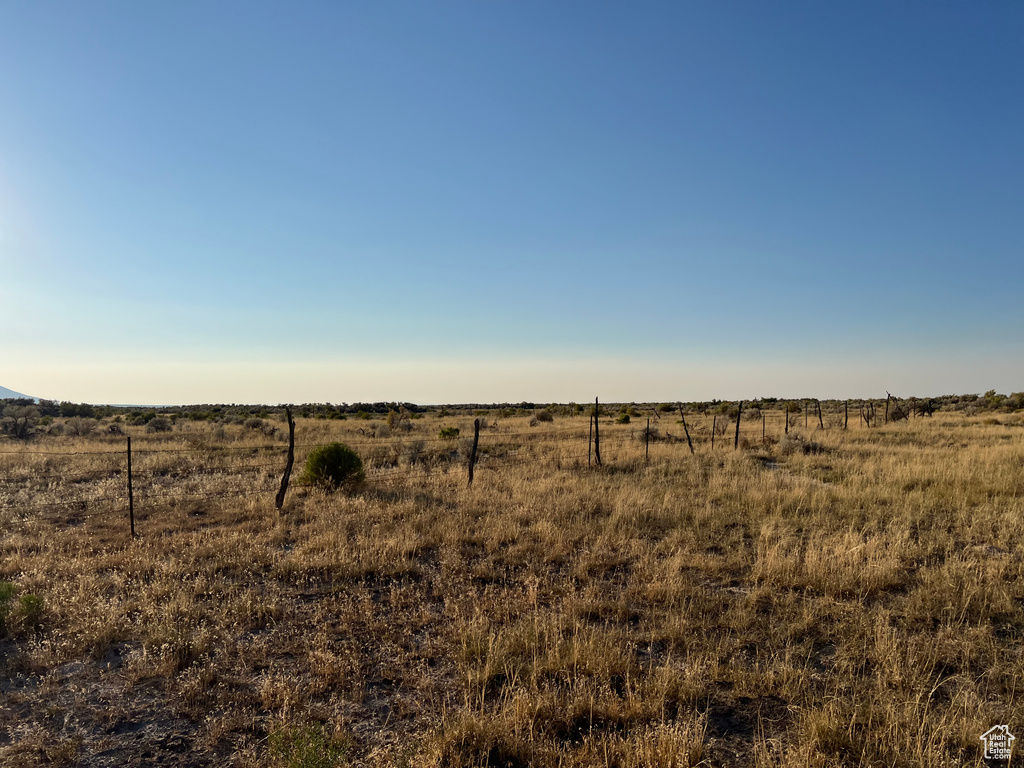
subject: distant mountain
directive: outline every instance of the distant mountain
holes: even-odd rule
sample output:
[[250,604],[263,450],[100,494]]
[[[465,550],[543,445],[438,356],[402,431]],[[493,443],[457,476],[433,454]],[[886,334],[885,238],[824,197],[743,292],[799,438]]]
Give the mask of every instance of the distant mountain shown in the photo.
[[34,400],[38,400],[38,398],[22,394],[2,386],[0,386],[0,399],[26,398]]

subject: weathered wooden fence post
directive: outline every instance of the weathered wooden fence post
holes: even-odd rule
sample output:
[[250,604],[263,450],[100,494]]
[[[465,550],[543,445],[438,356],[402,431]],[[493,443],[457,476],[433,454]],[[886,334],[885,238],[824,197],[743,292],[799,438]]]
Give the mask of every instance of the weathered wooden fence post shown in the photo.
[[285,470],[281,482],[275,501],[276,510],[282,511],[294,461],[294,441],[295,425],[290,408],[286,408],[286,416],[289,429],[289,444]]
[[766,413],[762,410],[761,414],[762,416],[762,443],[764,443],[766,438]]
[[474,469],[476,461],[479,436],[480,422],[479,418],[474,420],[474,434],[473,443],[469,459],[468,472],[468,485],[471,486],[473,481],[474,473]]
[[788,402],[783,401],[783,412],[785,420],[785,434],[788,435],[789,427],[789,417]]
[[738,449],[739,438],[740,432],[740,426],[742,415],[742,411],[743,401],[739,401],[738,408],[737,418],[734,441],[734,450]]
[[596,464],[601,467],[602,463],[600,452],[599,435],[599,401],[597,397],[595,397],[594,420],[594,452]]
[[820,400],[816,400],[817,415],[819,420],[819,428],[823,430],[824,428],[821,409],[820,404]]
[[886,410],[885,408],[884,423],[886,424],[888,423],[889,409],[889,404],[891,397],[887,391]]
[[844,424],[843,430],[847,430],[848,426],[849,404],[849,399],[847,399],[845,403]]
[[714,451],[715,438],[717,423],[717,414],[713,414],[713,421],[711,441],[711,450]]
[[691,454],[695,453],[694,449],[686,423],[682,405],[681,401],[679,404],[679,409],[682,423],[687,440],[688,444]]
[[808,426],[808,412],[809,408],[808,401],[805,400],[804,414],[805,416],[805,430]]
[[130,531],[132,539],[136,538],[134,515],[133,486],[132,475],[132,462],[131,439],[129,435],[127,438],[127,485],[129,505],[129,511]]
[[650,419],[648,416],[647,420],[647,424],[645,432],[645,462],[649,462],[649,450],[650,428]]
[[588,467],[591,466],[593,442],[593,415],[591,415],[588,421]]

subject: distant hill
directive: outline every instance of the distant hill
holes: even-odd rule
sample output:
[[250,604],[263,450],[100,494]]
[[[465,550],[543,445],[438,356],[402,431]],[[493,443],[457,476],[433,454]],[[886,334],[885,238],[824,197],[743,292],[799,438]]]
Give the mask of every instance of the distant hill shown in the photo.
[[38,400],[38,398],[22,394],[2,386],[0,386],[0,399],[5,399],[26,398],[34,400]]

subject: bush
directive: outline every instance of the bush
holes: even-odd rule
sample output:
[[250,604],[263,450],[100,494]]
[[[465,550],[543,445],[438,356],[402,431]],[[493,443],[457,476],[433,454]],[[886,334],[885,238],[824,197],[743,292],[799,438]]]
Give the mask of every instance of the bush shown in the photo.
[[827,449],[822,445],[814,441],[808,441],[798,436],[789,435],[784,437],[778,445],[779,452],[784,456],[788,456],[795,453],[802,453],[806,455],[814,455],[827,452]]
[[146,424],[146,432],[150,433],[163,432],[170,432],[172,429],[172,425],[169,419],[160,415],[149,420]]
[[92,418],[96,416],[95,408],[89,404],[77,404],[69,402],[62,402],[59,406],[59,415],[63,417],[73,417]]
[[301,728],[293,727],[271,733],[268,738],[270,750],[278,765],[283,765],[289,768],[329,768],[342,765],[347,759],[351,747],[347,740],[333,733],[323,724],[311,724]]
[[536,416],[537,421],[542,422],[553,422],[554,418],[552,412],[545,410],[537,413]]
[[655,442],[660,440],[660,431],[655,427],[645,427],[638,433],[637,438],[640,442],[644,442],[648,440],[651,442]]
[[448,427],[440,429],[439,438],[447,440],[453,440],[459,437],[460,431],[458,427]]
[[473,438],[466,437],[459,440],[458,449],[459,456],[464,459],[468,459],[472,455]]
[[17,439],[26,439],[31,435],[39,416],[39,412],[35,406],[7,405],[3,411],[3,416],[0,422],[3,432]]
[[88,437],[95,432],[97,424],[96,420],[83,417],[70,417],[65,422],[63,431],[64,435],[73,436]]
[[401,448],[402,456],[408,464],[413,465],[417,464],[423,461],[425,457],[425,441],[421,440],[414,440]]
[[12,631],[37,629],[42,622],[44,607],[42,598],[33,594],[25,594],[15,600],[17,590],[14,584],[10,582],[0,582],[0,640],[12,633]]
[[616,419],[616,423],[621,424],[626,424],[630,423],[631,419],[630,415],[628,413],[624,413]]
[[304,473],[300,479],[303,482],[331,489],[357,484],[364,479],[363,462],[356,452],[343,443],[336,442],[314,448],[307,457]]
[[243,424],[246,429],[260,432],[268,437],[273,438],[277,436],[280,430],[273,424],[258,417],[250,417],[245,420]]
[[389,429],[394,430],[398,428],[400,423],[402,420],[402,415],[398,412],[394,410],[389,410],[386,419],[386,423]]
[[7,631],[7,624],[13,599],[16,593],[16,589],[14,584],[10,582],[0,582],[0,638],[6,637]]
[[42,622],[43,610],[43,599],[37,595],[31,594],[27,594],[20,597],[15,613],[21,624],[24,628],[29,629],[36,630]]

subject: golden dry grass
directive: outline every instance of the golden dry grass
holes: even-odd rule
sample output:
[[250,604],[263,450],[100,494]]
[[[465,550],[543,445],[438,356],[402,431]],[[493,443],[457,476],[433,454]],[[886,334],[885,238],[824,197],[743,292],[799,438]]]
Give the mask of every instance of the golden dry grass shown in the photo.
[[[299,420],[300,446],[346,438],[372,461],[367,488],[347,495],[296,487],[281,516],[272,507],[283,451],[256,448],[276,441],[250,430],[187,424],[165,437],[133,432],[137,448],[176,449],[179,453],[137,453],[139,539],[127,537],[122,456],[70,452],[121,450],[121,441],[105,438],[43,438],[27,444],[0,443],[1,580],[13,583],[0,680],[0,765],[153,765],[566,766],[980,766],[980,735],[995,723],[1021,727],[1024,678],[1024,419],[1004,415],[995,421],[944,414],[875,429],[791,429],[790,439],[760,444],[760,423],[744,423],[744,450],[732,451],[732,430],[709,452],[710,420],[691,418],[699,453],[692,457],[684,442],[655,442],[647,465],[633,425],[602,424],[604,468],[586,468],[586,416],[528,428],[525,419],[500,419],[482,432],[483,459],[470,489],[455,444],[437,440],[439,426],[468,426],[468,418],[422,418],[392,438],[368,438],[366,422]],[[41,596],[43,613],[30,616],[20,597]],[[780,414],[769,414],[768,434],[781,439]],[[555,441],[548,433],[565,429],[584,438]],[[545,432],[528,446],[518,434]]]

